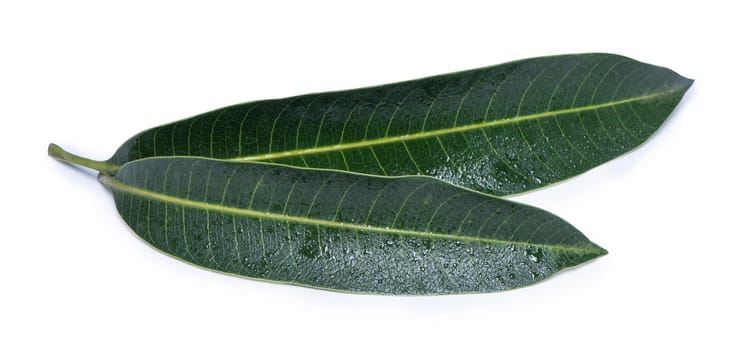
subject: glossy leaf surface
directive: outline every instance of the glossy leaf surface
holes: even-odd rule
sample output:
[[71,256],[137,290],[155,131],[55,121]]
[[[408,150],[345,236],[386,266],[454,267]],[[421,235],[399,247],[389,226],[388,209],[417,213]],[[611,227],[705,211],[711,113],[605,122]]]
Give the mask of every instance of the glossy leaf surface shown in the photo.
[[496,291],[524,286],[545,278],[562,269],[576,265],[606,253],[571,225],[548,212],[465,189],[425,176],[390,178],[324,170],[315,170],[260,163],[230,162],[188,157],[165,157],[140,160],[125,164],[114,177],[101,172],[100,180],[113,192],[117,208],[128,225],[142,238],[165,252],[204,267],[249,277],[341,291],[388,294],[439,294]]
[[156,156],[197,156],[236,160],[271,162],[304,167],[338,169],[377,175],[428,175],[483,192],[499,195],[518,193],[551,184],[581,173],[628,151],[645,141],[664,121],[677,104],[692,82],[668,69],[609,54],[581,54],[528,59],[485,68],[375,87],[247,103],[224,108],[142,132],[124,143],[109,162],[115,167],[131,160]]

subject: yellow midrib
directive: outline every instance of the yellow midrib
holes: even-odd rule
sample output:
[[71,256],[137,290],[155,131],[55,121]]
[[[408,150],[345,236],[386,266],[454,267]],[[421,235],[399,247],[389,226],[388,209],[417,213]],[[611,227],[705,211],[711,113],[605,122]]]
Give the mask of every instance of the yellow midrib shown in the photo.
[[149,190],[126,184],[102,172],[99,177],[100,181],[111,189],[150,199],[190,208],[227,214],[262,219],[328,227],[346,230],[364,231],[400,235],[405,235],[426,238],[490,243],[500,245],[526,245],[542,247],[549,249],[585,252],[598,252],[594,247],[582,247],[558,245],[552,245],[537,243],[508,241],[481,237],[461,236],[440,233],[419,231],[341,222],[275,213],[242,208],[236,208],[218,204],[196,201],[155,192]]
[[659,93],[646,95],[598,104],[530,114],[500,119],[478,123],[428,131],[424,131],[411,134],[400,135],[367,140],[300,149],[247,156],[243,157],[230,158],[230,160],[245,161],[259,161],[287,157],[334,151],[338,151],[356,148],[365,147],[437,136],[479,129],[531,120],[557,116],[566,114],[582,112],[603,108],[606,108],[628,103],[650,99],[672,93],[674,91],[667,91]]

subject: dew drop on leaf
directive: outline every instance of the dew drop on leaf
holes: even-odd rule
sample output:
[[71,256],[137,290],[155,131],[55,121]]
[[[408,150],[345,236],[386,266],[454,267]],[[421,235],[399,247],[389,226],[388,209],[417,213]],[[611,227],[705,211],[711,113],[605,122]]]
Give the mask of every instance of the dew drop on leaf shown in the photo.
[[541,248],[530,248],[525,250],[525,254],[531,262],[537,263],[540,262],[543,256],[543,252],[542,252]]

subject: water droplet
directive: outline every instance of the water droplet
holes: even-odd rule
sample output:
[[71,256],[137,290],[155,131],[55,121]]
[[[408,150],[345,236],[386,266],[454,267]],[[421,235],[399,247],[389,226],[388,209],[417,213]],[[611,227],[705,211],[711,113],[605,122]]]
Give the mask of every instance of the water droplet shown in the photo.
[[543,252],[542,252],[541,248],[530,248],[525,250],[525,254],[531,262],[537,263],[540,262],[543,256]]

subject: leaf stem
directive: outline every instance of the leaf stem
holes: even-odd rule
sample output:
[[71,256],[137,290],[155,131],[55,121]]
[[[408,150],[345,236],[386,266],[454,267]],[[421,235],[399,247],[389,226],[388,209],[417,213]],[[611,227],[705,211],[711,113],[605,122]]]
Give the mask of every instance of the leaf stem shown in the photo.
[[48,147],[48,155],[53,158],[67,163],[92,169],[103,173],[114,174],[119,170],[119,166],[111,163],[108,161],[97,161],[72,154],[66,151],[59,146],[51,142]]

